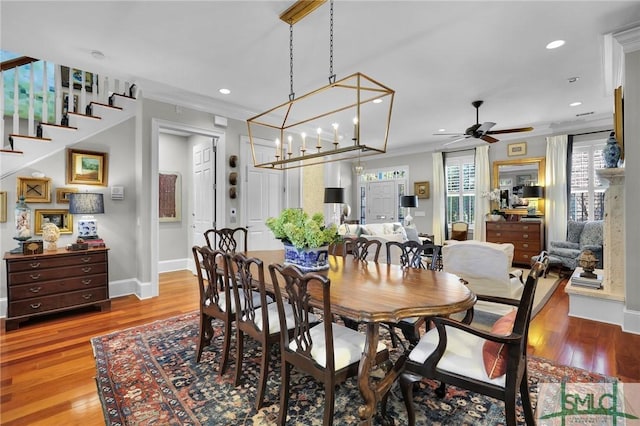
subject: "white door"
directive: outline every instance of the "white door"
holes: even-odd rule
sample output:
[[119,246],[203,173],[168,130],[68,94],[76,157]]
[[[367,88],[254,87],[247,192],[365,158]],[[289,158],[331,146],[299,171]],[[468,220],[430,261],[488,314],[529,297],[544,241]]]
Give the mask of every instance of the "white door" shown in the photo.
[[[284,172],[280,171],[253,167],[253,161],[251,155],[250,144],[244,143],[244,156],[247,174],[244,184],[243,198],[245,210],[242,217],[246,219],[246,225],[248,229],[248,249],[253,250],[261,250],[282,249],[282,243],[274,237],[272,232],[266,227],[265,222],[268,217],[275,217],[279,215],[284,206]],[[255,152],[258,163],[265,162],[273,158],[274,147],[255,144]]]
[[192,217],[193,221],[192,226],[193,233],[192,240],[194,245],[202,246],[207,244],[204,235],[205,231],[215,226],[215,156],[214,141],[212,140],[207,142],[194,145],[193,150],[193,206]]
[[392,222],[397,221],[397,212],[398,198],[396,192],[396,185],[394,181],[383,181],[381,182],[372,182],[367,185],[367,198],[366,223],[373,223]]

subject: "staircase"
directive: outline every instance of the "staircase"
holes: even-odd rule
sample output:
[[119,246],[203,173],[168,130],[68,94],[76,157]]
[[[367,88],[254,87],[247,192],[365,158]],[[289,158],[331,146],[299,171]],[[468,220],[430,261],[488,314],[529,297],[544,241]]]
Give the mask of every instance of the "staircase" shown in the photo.
[[[85,112],[67,112],[61,101],[64,91],[68,96],[69,88],[63,88],[60,84],[59,72],[56,72],[56,117],[60,117],[60,124],[43,122],[36,126],[33,120],[33,74],[31,78],[31,87],[28,93],[23,93],[19,90],[13,90],[21,97],[29,97],[30,112],[27,121],[27,134],[20,134],[19,118],[14,114],[13,129],[4,140],[3,146],[0,150],[0,179],[3,179],[45,158],[62,151],[67,147],[75,144],[125,121],[134,116],[137,110],[135,94],[132,87],[126,81],[121,95],[119,92],[120,81],[101,76],[102,85],[94,84],[92,93],[87,93],[85,85],[81,84],[82,89],[73,91],[79,98],[77,111]],[[0,110],[3,118],[0,128],[3,138],[5,133],[4,98],[3,76],[0,75],[0,92],[2,96],[0,103]],[[3,61],[2,73],[8,68]],[[107,91],[111,83],[114,91]],[[18,105],[19,99],[14,99],[14,105]],[[30,66],[28,62],[18,66]],[[68,81],[73,81],[70,73]],[[84,71],[81,77],[84,81]]]

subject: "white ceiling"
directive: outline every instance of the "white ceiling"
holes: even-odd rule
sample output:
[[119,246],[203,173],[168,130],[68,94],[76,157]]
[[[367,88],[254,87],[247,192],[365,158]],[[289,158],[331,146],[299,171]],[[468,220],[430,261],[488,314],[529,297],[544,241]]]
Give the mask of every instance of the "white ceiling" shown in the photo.
[[[334,6],[334,70],[339,79],[359,70],[396,91],[388,151],[432,150],[450,139],[431,135],[443,127],[448,132],[462,132],[475,122],[475,111],[470,103],[478,98],[486,101],[480,110],[480,120],[497,122],[493,130],[532,125],[536,130],[526,135],[541,135],[596,126],[610,126],[614,100],[605,78],[604,35],[640,24],[640,1],[360,1],[336,0]],[[277,18],[293,1],[69,1],[0,1],[1,49],[101,73],[116,75],[136,81],[146,96],[173,100],[181,104],[185,98],[206,108],[225,102],[226,115],[243,120],[289,100],[289,26]],[[297,97],[329,82],[329,2],[294,26],[294,87]],[[554,50],[544,49],[547,43],[556,39],[566,40],[565,46]],[[103,51],[105,59],[93,59],[91,50]],[[522,134],[496,136],[502,140],[522,138]],[[223,86],[233,92],[226,96],[217,93]],[[582,101],[582,106],[568,107],[572,101]],[[576,84],[567,79],[578,76]],[[576,114],[594,112],[578,118]]]

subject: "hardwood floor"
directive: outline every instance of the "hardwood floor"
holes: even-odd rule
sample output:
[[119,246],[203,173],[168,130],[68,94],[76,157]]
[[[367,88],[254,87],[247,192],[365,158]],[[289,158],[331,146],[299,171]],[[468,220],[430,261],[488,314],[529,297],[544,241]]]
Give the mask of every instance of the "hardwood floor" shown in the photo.
[[[197,309],[198,292],[194,277],[186,271],[161,274],[160,282],[160,297],[140,301],[134,296],[113,299],[111,311],[102,313],[90,310],[69,312],[24,323],[18,330],[5,333],[3,321],[0,335],[0,425],[99,425],[105,423],[94,380],[95,366],[90,340],[94,336],[100,335],[192,311]],[[637,350],[640,346],[640,335],[624,333],[616,326],[567,317],[568,302],[563,283],[531,324],[529,337],[531,354],[557,362],[583,368],[618,377],[623,381],[640,382],[640,365]]]

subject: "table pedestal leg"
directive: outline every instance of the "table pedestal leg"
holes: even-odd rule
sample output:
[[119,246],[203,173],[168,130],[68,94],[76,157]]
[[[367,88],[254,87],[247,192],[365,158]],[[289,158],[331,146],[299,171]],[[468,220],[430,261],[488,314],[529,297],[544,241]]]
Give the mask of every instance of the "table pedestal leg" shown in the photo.
[[[405,359],[404,355],[400,357],[391,370],[377,384],[371,383],[370,374],[372,368],[375,364],[379,335],[379,323],[367,323],[366,336],[366,342],[359,366],[358,379],[358,384],[365,403],[364,405],[358,408],[358,413],[364,424],[371,424],[373,416],[376,410],[376,405],[389,390],[398,376],[402,368]],[[387,424],[393,424],[392,420],[388,423],[389,419],[383,423]]]

